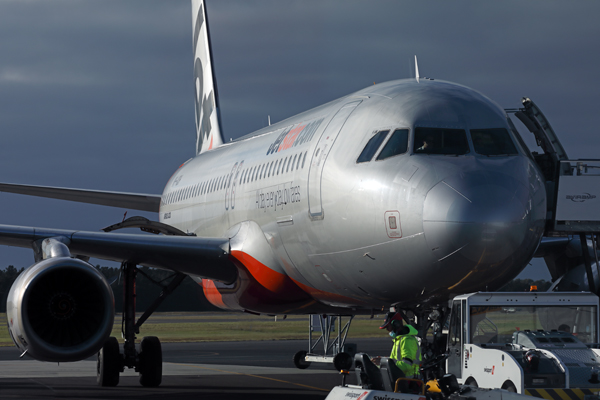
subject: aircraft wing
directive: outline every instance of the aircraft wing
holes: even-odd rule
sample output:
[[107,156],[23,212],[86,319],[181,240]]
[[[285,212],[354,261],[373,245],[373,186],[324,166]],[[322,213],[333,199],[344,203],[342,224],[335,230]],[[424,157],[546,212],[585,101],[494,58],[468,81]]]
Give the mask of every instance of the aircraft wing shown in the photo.
[[26,227],[20,226],[0,225],[0,244],[12,246],[36,249],[44,238],[58,238],[69,247],[71,254],[79,256],[85,256],[121,262],[127,261],[145,266],[171,270],[230,283],[234,281],[237,276],[237,269],[230,259],[229,238],[206,238],[187,236],[179,236],[79,231]]
[[24,185],[20,184],[0,183],[0,191],[42,197],[73,201],[77,202],[108,206],[137,210],[155,212],[159,212],[159,208],[161,199],[161,195],[140,194],[121,192],[102,191],[42,186]]

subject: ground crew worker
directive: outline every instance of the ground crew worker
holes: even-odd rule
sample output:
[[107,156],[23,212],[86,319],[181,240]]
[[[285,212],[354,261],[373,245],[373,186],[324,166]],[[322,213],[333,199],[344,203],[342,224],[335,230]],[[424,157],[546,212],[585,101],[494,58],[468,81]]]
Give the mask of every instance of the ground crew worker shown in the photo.
[[393,345],[390,357],[396,361],[396,365],[400,368],[407,378],[418,378],[421,361],[421,351],[417,337],[418,331],[412,325],[408,324],[404,325],[400,313],[396,313],[390,312],[387,316],[383,324],[379,329],[387,329],[390,335],[393,339]]

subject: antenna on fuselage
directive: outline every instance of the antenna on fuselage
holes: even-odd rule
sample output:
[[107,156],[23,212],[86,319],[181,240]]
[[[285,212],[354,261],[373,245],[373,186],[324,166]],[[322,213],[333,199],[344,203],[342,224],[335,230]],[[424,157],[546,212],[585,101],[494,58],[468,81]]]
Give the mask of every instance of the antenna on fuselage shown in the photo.
[[419,71],[418,66],[417,57],[416,55],[414,56],[415,62],[415,68],[416,80],[419,84],[420,75],[419,77]]
[[270,115],[268,115],[268,126],[272,125],[271,124]]

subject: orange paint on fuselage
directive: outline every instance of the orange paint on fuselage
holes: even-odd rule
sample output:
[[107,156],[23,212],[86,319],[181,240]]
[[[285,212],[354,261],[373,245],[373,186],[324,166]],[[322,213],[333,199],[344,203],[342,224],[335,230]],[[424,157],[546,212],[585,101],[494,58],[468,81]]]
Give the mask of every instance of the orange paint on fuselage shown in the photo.
[[228,309],[227,305],[224,302],[221,294],[213,281],[208,279],[202,279],[202,285],[203,291],[207,300],[213,305],[219,308],[224,309]]
[[[214,305],[222,309],[237,310],[247,310],[262,313],[282,313],[301,312],[312,313],[333,312],[332,306],[321,304],[317,300],[329,302],[341,305],[350,304],[356,304],[357,300],[345,296],[316,289],[301,283],[284,274],[273,270],[243,251],[232,250],[230,256],[238,268],[239,275],[235,284],[224,284],[203,278],[203,286],[207,299]],[[341,308],[339,312],[343,312]]]

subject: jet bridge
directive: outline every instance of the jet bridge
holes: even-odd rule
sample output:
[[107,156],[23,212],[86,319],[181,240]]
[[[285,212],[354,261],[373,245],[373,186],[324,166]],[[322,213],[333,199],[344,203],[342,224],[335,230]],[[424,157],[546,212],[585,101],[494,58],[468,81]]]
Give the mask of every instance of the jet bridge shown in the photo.
[[[532,156],[544,174],[547,197],[547,220],[543,243],[536,255],[544,258],[551,274],[555,290],[588,290],[598,294],[600,290],[600,266],[598,250],[600,239],[600,160],[570,160],[559,139],[544,115],[530,98],[522,98],[523,108],[507,110],[520,120],[535,137],[537,145],[541,148],[542,153],[532,152]],[[520,138],[515,127],[509,119],[513,131]]]

